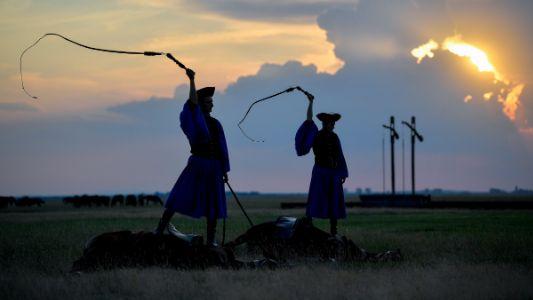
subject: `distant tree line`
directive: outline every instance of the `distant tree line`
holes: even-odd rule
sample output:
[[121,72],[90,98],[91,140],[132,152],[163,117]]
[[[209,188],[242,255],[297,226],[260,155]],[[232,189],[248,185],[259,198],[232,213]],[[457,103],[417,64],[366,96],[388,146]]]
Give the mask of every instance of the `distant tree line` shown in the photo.
[[509,192],[502,189],[496,188],[491,188],[489,191],[490,194],[506,194],[525,195],[529,195],[533,194],[533,190],[531,190],[520,188],[517,186],[515,186],[514,190]]

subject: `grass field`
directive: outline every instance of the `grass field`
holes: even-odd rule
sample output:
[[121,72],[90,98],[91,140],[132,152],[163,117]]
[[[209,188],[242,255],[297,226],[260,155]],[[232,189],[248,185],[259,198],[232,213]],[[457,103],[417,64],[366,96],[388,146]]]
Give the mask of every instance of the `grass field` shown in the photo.
[[[398,209],[350,209],[348,218],[339,223],[339,233],[347,236],[369,252],[400,248],[406,258],[402,262],[374,264],[370,263],[342,265],[325,264],[297,265],[292,268],[271,271],[229,270],[216,269],[189,271],[157,268],[112,270],[77,276],[67,274],[72,262],[81,255],[84,243],[90,237],[106,231],[123,230],[153,230],[161,212],[161,207],[70,208],[59,202],[50,202],[40,208],[10,208],[0,210],[0,299],[115,298],[178,299],[195,297],[204,298],[314,299],[383,298],[513,298],[533,298],[533,211],[433,210]],[[274,219],[280,215],[303,215],[303,210],[279,210],[279,201],[300,201],[302,196],[286,197],[255,196],[241,199],[255,223]],[[228,200],[230,217],[227,223],[227,238],[232,239],[247,229],[247,222],[232,200]],[[184,232],[205,233],[205,222],[177,216],[172,222]],[[326,229],[328,223],[317,221],[319,227]]]

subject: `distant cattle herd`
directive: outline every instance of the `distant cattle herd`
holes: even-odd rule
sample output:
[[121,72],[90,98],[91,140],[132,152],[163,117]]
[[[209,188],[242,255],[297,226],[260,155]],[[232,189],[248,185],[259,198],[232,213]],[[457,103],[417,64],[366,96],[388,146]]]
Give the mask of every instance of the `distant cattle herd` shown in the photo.
[[27,196],[16,199],[17,198],[9,196],[11,197],[0,196],[0,208],[5,208],[12,205],[19,207],[26,207],[36,205],[36,206],[40,206],[45,203],[44,202],[41,198],[33,198],[27,197]]
[[[71,205],[77,208],[81,207],[104,206],[136,206],[159,205],[163,205],[162,199],[157,195],[145,195],[143,194],[137,195],[130,194],[125,196],[121,195],[108,196],[92,195],[72,196],[63,198],[63,204]],[[35,205],[40,206],[45,203],[41,198],[29,197],[23,197],[17,198],[10,196],[0,196],[0,208],[6,208],[9,206],[26,207]]]
[[134,206],[143,206],[152,204],[156,204],[163,205],[163,202],[159,196],[155,195],[144,195],[142,194],[137,196],[132,194],[126,196],[122,195],[106,196],[96,196],[87,195],[68,197],[64,198],[63,201],[66,204],[71,204],[75,207],[89,206],[115,206],[119,205]]

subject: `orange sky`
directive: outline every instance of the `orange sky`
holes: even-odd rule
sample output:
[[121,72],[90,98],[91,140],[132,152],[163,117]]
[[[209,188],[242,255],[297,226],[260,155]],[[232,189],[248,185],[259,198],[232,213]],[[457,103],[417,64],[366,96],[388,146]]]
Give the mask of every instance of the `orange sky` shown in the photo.
[[[275,22],[240,20],[188,7],[179,1],[163,1],[113,1],[95,2],[85,8],[80,4],[41,4],[31,1],[8,1],[1,4],[0,19],[0,32],[3,42],[3,54],[0,58],[0,103],[24,102],[36,107],[42,111],[54,114],[85,111],[152,96],[171,96],[175,86],[186,81],[183,71],[164,58],[135,57],[123,55],[114,55],[85,50],[53,37],[45,39],[25,56],[24,66],[25,82],[28,90],[40,98],[37,104],[21,92],[18,70],[18,58],[22,50],[45,32],[58,32],[82,43],[98,47],[139,51],[150,50],[170,52],[196,71],[198,85],[214,85],[222,89],[240,76],[254,74],[264,62],[283,63],[292,59],[315,64],[319,71],[334,73],[343,63],[334,56],[332,43],[327,42],[325,32],[319,28],[314,19],[291,22]],[[4,119],[13,117],[13,112],[3,115]]]

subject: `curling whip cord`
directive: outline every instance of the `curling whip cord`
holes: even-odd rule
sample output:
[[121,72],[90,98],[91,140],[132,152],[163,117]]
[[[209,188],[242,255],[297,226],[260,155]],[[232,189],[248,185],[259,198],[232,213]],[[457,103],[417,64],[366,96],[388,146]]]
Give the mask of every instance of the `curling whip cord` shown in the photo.
[[264,140],[256,140],[252,138],[247,134],[246,133],[241,126],[241,125],[245,120],[253,107],[254,106],[258,103],[265,101],[278,96],[285,93],[289,93],[295,90],[295,89],[305,94],[308,98],[313,98],[314,100],[314,96],[299,86],[295,86],[269,96],[260,99],[253,102],[248,108],[243,118],[239,121],[238,126],[240,130],[246,138],[253,142],[264,142]]
[[60,34],[56,33],[46,33],[39,38],[22,52],[19,59],[19,65],[21,84],[23,91],[29,96],[34,99],[38,98],[27,91],[24,85],[22,68],[23,64],[23,57],[27,51],[35,46],[43,39],[48,36],[55,36],[63,39],[68,42],[72,43],[78,46],[91,50],[105,52],[109,53],[124,54],[136,55],[153,56],[166,55],[170,59],[174,61],[181,68],[186,69],[185,65],[184,65],[176,59],[169,53],[149,51],[130,51],[107,49],[94,47],[83,44],[75,41]]

